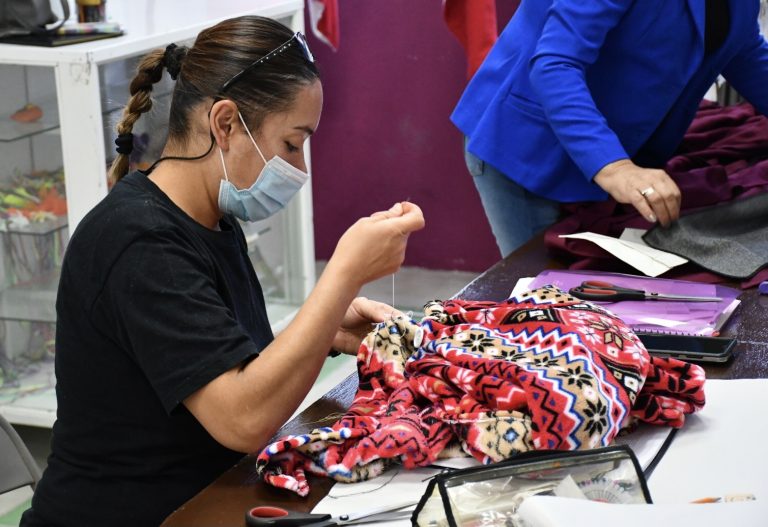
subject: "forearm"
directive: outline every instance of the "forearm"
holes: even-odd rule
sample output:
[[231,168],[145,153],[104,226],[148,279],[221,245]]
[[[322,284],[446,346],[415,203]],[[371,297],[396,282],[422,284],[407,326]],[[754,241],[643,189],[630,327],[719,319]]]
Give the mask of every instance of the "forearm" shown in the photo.
[[[251,362],[244,371],[243,384],[244,388],[243,397],[257,408],[260,406],[270,410],[253,412],[252,418],[256,419],[252,432],[266,440],[288,419],[302,401],[313,384],[327,356],[346,310],[360,289],[360,285],[354,283],[336,267],[332,258],[307,300],[294,319],[262,353],[258,359]],[[254,380],[260,384],[260,389],[252,390]]]
[[626,159],[628,155],[616,134],[609,126],[605,118],[598,109],[590,93],[584,76],[584,72],[554,57],[541,57],[536,61],[531,72],[531,82],[537,91],[548,121],[559,141],[587,179],[592,179],[603,167],[620,159]]
[[[194,408],[193,412],[217,441],[231,449],[244,452],[252,452],[263,446],[292,414],[307,394],[322,367],[337,330],[348,306],[361,287],[331,260],[310,295],[294,319],[259,356],[243,369],[233,369],[211,382],[188,399]],[[204,405],[198,403],[204,398],[208,399]]]
[[595,103],[586,80],[586,69],[598,59],[607,35],[617,26],[632,2],[628,0],[597,0],[590,2],[571,1],[555,2],[547,18],[530,65],[529,80],[537,95],[548,121],[559,141],[586,177],[590,179],[609,163],[628,157],[620,141]]

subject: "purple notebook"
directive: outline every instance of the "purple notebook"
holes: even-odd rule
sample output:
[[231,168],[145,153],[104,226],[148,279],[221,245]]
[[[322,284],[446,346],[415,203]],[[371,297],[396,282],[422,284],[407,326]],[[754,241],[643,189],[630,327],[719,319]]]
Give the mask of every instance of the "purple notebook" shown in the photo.
[[609,282],[619,286],[666,294],[717,297],[722,299],[718,302],[687,302],[660,300],[605,302],[600,302],[601,306],[618,316],[636,332],[649,332],[694,335],[716,335],[739,304],[739,290],[722,285],[594,271],[546,270],[535,277],[528,289],[533,289],[549,284],[566,291],[588,280],[599,280]]

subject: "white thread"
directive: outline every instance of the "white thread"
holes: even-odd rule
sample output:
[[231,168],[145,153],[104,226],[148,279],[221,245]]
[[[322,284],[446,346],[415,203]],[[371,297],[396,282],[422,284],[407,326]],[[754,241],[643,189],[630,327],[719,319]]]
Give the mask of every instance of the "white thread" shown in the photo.
[[327,495],[328,498],[335,499],[345,498],[345,497],[371,493],[379,490],[388,485],[399,473],[401,469],[397,468],[399,469],[394,470],[391,476],[379,486],[375,488],[363,491],[339,495],[332,495],[332,492],[335,487],[335,485]]
[[392,278],[392,303],[391,305],[394,309],[395,305],[395,276],[393,273]]

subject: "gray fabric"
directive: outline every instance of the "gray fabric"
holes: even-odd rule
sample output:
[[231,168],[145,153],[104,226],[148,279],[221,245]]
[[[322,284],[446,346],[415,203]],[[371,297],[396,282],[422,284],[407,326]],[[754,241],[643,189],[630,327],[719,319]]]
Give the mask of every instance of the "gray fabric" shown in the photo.
[[768,264],[768,192],[747,198],[741,199],[704,209],[682,217],[668,228],[655,227],[643,236],[646,243],[652,247],[679,255],[688,259],[705,269],[730,278],[741,279],[749,278]]

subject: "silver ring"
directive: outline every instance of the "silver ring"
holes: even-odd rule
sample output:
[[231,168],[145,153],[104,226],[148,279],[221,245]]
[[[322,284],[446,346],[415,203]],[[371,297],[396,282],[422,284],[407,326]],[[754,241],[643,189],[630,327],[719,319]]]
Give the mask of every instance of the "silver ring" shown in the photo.
[[652,186],[640,191],[640,194],[644,197],[646,197],[654,193],[656,191],[655,190]]

